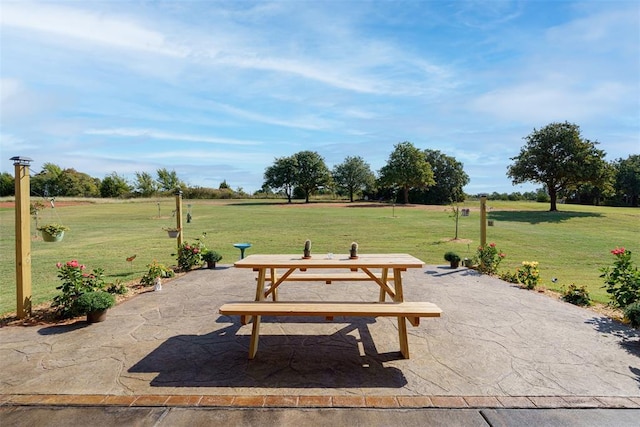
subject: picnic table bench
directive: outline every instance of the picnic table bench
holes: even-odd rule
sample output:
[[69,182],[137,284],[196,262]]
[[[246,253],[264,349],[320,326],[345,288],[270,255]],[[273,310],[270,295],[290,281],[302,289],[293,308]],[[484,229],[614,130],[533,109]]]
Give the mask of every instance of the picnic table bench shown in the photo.
[[[304,259],[296,255],[262,255],[256,254],[237,261],[234,265],[239,268],[251,268],[258,272],[255,300],[247,302],[229,302],[220,307],[219,312],[223,315],[240,315],[243,325],[252,317],[253,323],[249,352],[249,359],[253,359],[257,353],[261,316],[318,316],[332,319],[337,316],[354,317],[396,317],[398,321],[398,330],[401,355],[409,359],[409,349],[406,323],[407,319],[413,326],[418,326],[421,317],[439,317],[443,311],[431,302],[405,302],[403,297],[402,280],[402,272],[409,268],[422,268],[423,262],[407,254],[378,254],[362,255],[355,259],[345,255],[329,258]],[[323,301],[277,301],[277,288],[287,281],[324,281],[328,283],[335,281],[373,281],[380,287],[379,302]],[[310,269],[348,269],[348,271],[337,273],[305,273]],[[393,302],[385,302],[386,295],[392,296]],[[286,269],[284,274],[278,275],[276,269]],[[266,297],[272,294],[273,302],[266,301]],[[373,273],[371,269],[381,269],[381,273]],[[394,271],[390,276],[389,270]]]

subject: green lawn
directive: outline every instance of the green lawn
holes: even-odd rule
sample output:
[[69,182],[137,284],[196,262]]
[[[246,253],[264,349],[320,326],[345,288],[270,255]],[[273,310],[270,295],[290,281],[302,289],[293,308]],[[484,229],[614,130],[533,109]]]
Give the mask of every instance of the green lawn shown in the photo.
[[[254,245],[246,253],[301,253],[306,239],[312,240],[312,254],[346,253],[352,241],[358,242],[360,252],[407,252],[429,264],[445,265],[443,254],[451,249],[464,257],[473,257],[480,238],[479,201],[471,201],[460,206],[471,208],[471,216],[460,218],[459,238],[471,241],[459,243],[447,241],[454,237],[454,224],[449,207],[399,206],[353,203],[346,207],[323,203],[304,204],[299,202],[289,205],[280,201],[231,200],[224,201],[185,200],[182,205],[185,216],[190,203],[193,219],[190,224],[184,223],[186,240],[191,241],[206,232],[205,244],[223,255],[222,264],[233,264],[240,252],[231,245],[237,242],[249,242]],[[548,205],[529,202],[494,202],[488,201],[489,217],[496,225],[488,228],[487,239],[508,255],[499,270],[514,270],[523,261],[539,261],[543,285],[556,290],[569,284],[586,285],[592,297],[601,302],[607,302],[607,295],[602,288],[599,268],[612,263],[611,249],[621,245],[631,250],[637,263],[639,246],[640,209],[560,205],[561,212],[547,213]],[[44,210],[40,222],[61,222],[71,228],[60,243],[45,243],[37,234],[33,223],[32,255],[33,299],[35,304],[52,299],[58,284],[56,263],[76,259],[90,269],[102,267],[110,281],[118,279],[127,282],[140,278],[146,271],[146,265],[155,259],[168,265],[174,265],[176,240],[168,238],[163,228],[175,226],[175,218],[171,217],[176,201],[172,198],[154,200],[112,201],[97,200],[84,204]],[[2,208],[0,212],[0,273],[3,278],[0,290],[0,313],[15,311],[14,208]],[[136,259],[130,264],[125,259],[135,253]],[[551,283],[551,277],[557,277],[557,283]]]

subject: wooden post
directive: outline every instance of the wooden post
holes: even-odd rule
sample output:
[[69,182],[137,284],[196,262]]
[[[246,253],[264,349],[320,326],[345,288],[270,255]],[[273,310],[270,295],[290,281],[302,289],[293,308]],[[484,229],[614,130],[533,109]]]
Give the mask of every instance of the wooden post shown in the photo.
[[480,208],[481,234],[480,243],[483,248],[486,244],[487,224],[486,202],[487,198],[486,195],[480,195]]
[[184,235],[182,216],[182,191],[178,189],[175,193],[176,201],[176,228],[180,231],[177,238],[177,244],[178,250],[183,243],[184,239],[183,235]]
[[14,161],[15,171],[15,239],[16,275],[17,316],[20,320],[31,315],[32,307],[32,286],[31,263],[30,208],[30,185],[29,164],[32,160],[31,158],[16,156],[9,159]]

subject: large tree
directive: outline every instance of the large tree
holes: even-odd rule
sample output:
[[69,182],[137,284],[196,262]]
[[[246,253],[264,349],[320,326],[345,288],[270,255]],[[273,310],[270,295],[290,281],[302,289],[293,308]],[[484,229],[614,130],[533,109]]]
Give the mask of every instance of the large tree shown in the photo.
[[621,199],[630,206],[637,207],[639,203],[640,193],[640,155],[634,154],[636,155],[631,155],[626,159],[618,159],[615,163],[616,174],[615,185],[615,189]]
[[350,201],[353,202],[354,198],[354,194],[367,188],[373,187],[375,183],[375,176],[371,170],[369,164],[364,161],[360,156],[347,157],[344,162],[338,165],[334,166],[332,174],[334,182],[338,187],[343,189],[348,192]]
[[157,169],[157,180],[159,184],[161,189],[165,191],[173,191],[180,188],[186,185],[179,179],[175,170],[169,171],[165,168]]
[[435,183],[428,191],[424,192],[423,203],[428,204],[448,204],[454,202],[463,202],[465,197],[463,187],[469,183],[469,177],[464,171],[462,163],[458,161],[453,157],[446,155],[437,150],[425,149],[424,154],[433,171]]
[[301,151],[294,155],[297,164],[296,185],[305,193],[305,202],[308,203],[310,195],[320,188],[329,186],[332,182],[331,174],[325,163],[323,158],[317,152],[307,151]]
[[276,158],[273,165],[266,168],[264,175],[264,186],[278,190],[282,190],[285,194],[289,203],[291,203],[291,198],[293,194],[293,190],[296,184],[297,168],[297,161],[295,157],[291,156],[292,157],[284,157]]
[[606,166],[604,151],[595,148],[598,143],[582,138],[578,125],[566,122],[562,123],[555,122],[534,131],[523,139],[527,142],[518,155],[510,159],[515,162],[508,167],[507,175],[511,178],[514,185],[529,182],[545,184],[550,197],[550,211],[557,211],[557,202],[558,194],[576,189],[580,184],[597,182],[602,176],[602,169]]
[[103,179],[100,185],[100,191],[101,197],[110,198],[114,198],[127,196],[131,191],[131,187],[127,181],[124,177],[119,175],[114,171]]
[[425,188],[435,184],[433,172],[430,165],[427,161],[423,152],[414,146],[411,142],[406,141],[395,145],[394,150],[390,155],[386,165],[382,167],[379,174],[381,183],[387,186],[395,186],[403,189],[403,200],[406,205],[409,201],[409,190],[413,188]]
[[159,184],[153,178],[151,174],[147,172],[135,172],[135,179],[134,188],[136,193],[143,197],[149,197],[154,195],[158,192]]

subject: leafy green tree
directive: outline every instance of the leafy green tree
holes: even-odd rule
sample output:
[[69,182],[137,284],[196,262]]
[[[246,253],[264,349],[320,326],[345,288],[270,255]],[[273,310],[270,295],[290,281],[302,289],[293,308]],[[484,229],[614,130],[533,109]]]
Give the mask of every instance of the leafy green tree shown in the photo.
[[119,175],[114,171],[103,179],[100,185],[100,193],[101,197],[108,198],[114,198],[123,197],[129,194],[132,189],[125,178]]
[[630,206],[636,207],[639,205],[640,191],[640,155],[634,154],[636,155],[631,155],[626,159],[618,159],[615,163],[616,174],[615,181],[615,189],[617,194]]
[[464,171],[462,163],[458,161],[453,157],[446,155],[437,150],[425,149],[424,153],[426,161],[430,164],[434,176],[435,184],[426,191],[423,192],[422,203],[429,204],[447,204],[455,202],[462,202],[465,198],[463,187],[469,183],[469,177]]
[[178,178],[178,176],[174,169],[170,173],[166,168],[162,168],[157,170],[157,180],[159,184],[161,190],[166,191],[173,191],[186,185]]
[[383,185],[400,187],[403,191],[403,199],[405,204],[409,203],[409,190],[413,188],[425,188],[435,184],[433,172],[423,153],[410,142],[406,141],[395,145],[394,150],[390,155],[386,165],[380,171],[380,181]]
[[143,197],[149,197],[155,195],[159,189],[159,185],[148,172],[135,172],[135,176],[134,191],[138,194]]
[[305,202],[308,203],[310,195],[320,188],[330,186],[332,182],[331,174],[325,163],[323,158],[317,152],[307,151],[302,151],[294,155],[297,164],[296,181],[297,186],[303,190],[305,195]]
[[52,163],[44,163],[41,171],[34,176],[31,180],[31,187],[33,194],[43,197],[60,196],[64,195],[63,191],[60,187],[60,178],[62,174],[62,170],[59,166]]
[[550,197],[550,211],[557,211],[557,202],[558,194],[567,193],[583,183],[597,183],[602,175],[602,170],[606,165],[604,151],[596,149],[597,143],[582,138],[579,127],[571,123],[552,123],[538,130],[536,129],[525,138],[526,143],[517,156],[510,159],[515,162],[508,167],[507,175],[511,178],[514,185],[529,182],[545,184]]
[[79,172],[72,168],[70,168],[62,171],[62,172],[58,179],[58,184],[61,192],[57,195],[69,197],[99,197],[100,193],[99,188],[100,180],[85,173]]
[[273,165],[266,168],[264,175],[265,181],[263,187],[267,187],[283,191],[288,199],[288,203],[291,203],[291,200],[296,183],[297,171],[297,161],[295,157],[291,156],[292,157],[284,157],[276,158]]
[[219,188],[221,190],[225,189],[229,189],[231,188],[227,182],[225,181],[227,180],[224,180],[220,183]]
[[353,202],[354,198],[354,194],[359,192],[367,188],[372,188],[375,184],[375,175],[371,170],[369,164],[364,161],[360,156],[347,157],[344,162],[338,165],[334,166],[332,174],[334,181],[338,188],[341,188],[348,192],[350,201]]
[[2,172],[0,175],[0,197],[8,196],[12,196],[15,192],[15,178],[10,173],[6,172]]

